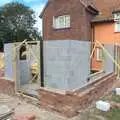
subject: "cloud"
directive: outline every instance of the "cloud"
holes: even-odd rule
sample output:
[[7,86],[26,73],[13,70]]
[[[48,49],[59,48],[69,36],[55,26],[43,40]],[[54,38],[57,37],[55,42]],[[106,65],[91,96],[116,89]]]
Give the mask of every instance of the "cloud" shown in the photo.
[[1,6],[14,0],[0,0],[0,6]]
[[45,5],[46,4],[40,4],[32,6],[32,8],[35,12],[36,16],[37,23],[36,21],[35,27],[37,27],[39,31],[42,31],[42,21],[39,17],[39,16],[43,9]]
[[39,1],[40,0],[22,0],[27,3]]

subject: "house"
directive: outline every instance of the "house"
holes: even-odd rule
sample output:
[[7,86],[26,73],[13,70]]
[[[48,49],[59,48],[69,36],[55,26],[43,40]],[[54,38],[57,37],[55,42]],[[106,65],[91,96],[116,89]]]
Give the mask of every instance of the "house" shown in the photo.
[[40,15],[43,21],[43,29],[44,51],[44,66],[45,74],[44,72],[45,86],[52,88],[55,88],[65,90],[69,90],[79,88],[88,82],[88,77],[90,73],[90,65],[91,39],[92,32],[91,23],[92,19],[98,14],[98,11],[94,5],[90,0],[89,1],[85,0],[48,0],[48,1],[45,7]]
[[65,39],[73,40],[77,40],[90,41],[91,39],[91,20],[98,14],[98,10],[97,10],[92,2],[85,0],[48,0],[48,1],[45,7],[40,16],[42,18],[43,22],[43,39],[46,40],[67,40]]
[[[120,5],[120,1],[114,0],[106,0],[102,1],[98,0],[93,1],[95,2],[96,6],[100,12],[92,21],[93,33],[92,32],[93,39],[92,41],[93,47],[96,42],[97,41],[98,41],[105,46],[106,46],[110,48],[111,45],[111,50],[108,50],[108,54],[110,53],[111,57],[112,56],[114,60],[115,61],[111,60],[111,58],[107,58],[109,59],[109,63],[108,61],[104,63],[104,58],[102,56],[104,53],[101,47],[97,43],[92,60],[92,70],[97,71],[99,71],[105,68],[104,67],[108,62],[109,69],[111,69],[115,72],[119,73],[119,59],[119,53],[120,33],[120,21],[119,23],[120,17],[120,11],[119,7]],[[116,63],[116,64],[113,65],[114,61]],[[107,54],[106,56],[108,56]]]
[[[14,81],[1,80],[0,84],[1,84],[0,90],[4,93],[10,93],[11,95],[15,95],[15,91],[17,93],[28,95],[32,97],[36,97],[38,101],[34,103],[39,104],[41,108],[44,108],[58,112],[68,117],[72,117],[79,114],[78,113],[87,107],[94,101],[98,99],[105,94],[106,91],[111,89],[116,81],[116,74],[112,73],[108,74],[107,70],[107,75],[102,72],[97,73],[90,75],[91,61],[90,57],[92,52],[91,49],[97,40],[91,38],[96,38],[96,32],[99,34],[100,31],[96,30],[96,25],[98,24],[96,21],[98,13],[99,13],[94,4],[89,0],[49,0],[47,3],[40,16],[43,20],[43,41],[30,41],[32,42],[26,40],[21,43],[13,43],[5,44],[4,48],[5,54],[5,74],[10,78],[16,80]],[[110,48],[103,42],[104,47],[108,50],[114,52],[114,45],[110,46]],[[104,61],[106,65],[105,69],[108,70],[111,63],[108,58]],[[92,60],[94,60],[96,50],[98,54],[103,50],[100,45],[98,51],[96,47]]]

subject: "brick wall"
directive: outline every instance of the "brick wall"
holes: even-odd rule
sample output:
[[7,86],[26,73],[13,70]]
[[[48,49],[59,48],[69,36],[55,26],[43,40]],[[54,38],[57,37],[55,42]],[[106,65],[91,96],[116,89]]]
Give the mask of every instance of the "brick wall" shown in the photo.
[[96,4],[95,5],[100,12],[101,14],[98,16],[101,18],[107,18],[112,17],[112,13],[114,10],[118,10],[120,5],[120,0],[94,0],[92,1]]
[[87,88],[83,90],[85,91],[68,92],[64,94],[59,94],[61,93],[54,92],[47,90],[46,90],[42,88],[39,90],[40,100],[40,106],[46,109],[55,111],[59,113],[68,117],[71,117],[77,115],[79,110],[85,108],[91,104],[94,101],[98,99],[106,93],[104,92],[106,92],[111,89],[113,85],[116,80],[116,75],[114,74],[110,74],[100,79],[96,82],[94,82],[92,86],[92,84]]
[[[90,23],[93,17],[93,15],[85,9],[85,8],[81,3],[79,0],[51,0],[51,2],[50,2],[45,10],[43,17],[43,39],[46,40],[64,40],[68,39],[81,40],[91,40],[91,25]],[[54,29],[53,26],[53,16],[60,16],[63,15],[70,15],[71,17],[71,27],[67,29]]]
[[11,96],[15,95],[15,85],[13,81],[6,80],[0,79],[0,93],[3,93]]

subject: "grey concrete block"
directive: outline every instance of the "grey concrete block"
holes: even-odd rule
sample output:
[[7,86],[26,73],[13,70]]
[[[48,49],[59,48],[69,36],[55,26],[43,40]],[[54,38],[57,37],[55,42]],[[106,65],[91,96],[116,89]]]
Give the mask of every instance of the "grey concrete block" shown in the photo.
[[67,40],[61,41],[63,40],[59,40],[55,41],[45,41],[44,44],[44,61],[45,79],[45,86],[64,90],[68,90],[78,88],[80,87],[87,82],[87,78],[90,73],[90,44],[91,43],[82,41],[74,40]]

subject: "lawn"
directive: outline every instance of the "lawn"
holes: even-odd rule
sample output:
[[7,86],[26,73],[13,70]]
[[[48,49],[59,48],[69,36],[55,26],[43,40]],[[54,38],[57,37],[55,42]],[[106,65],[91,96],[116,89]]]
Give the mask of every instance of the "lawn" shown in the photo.
[[[85,114],[83,118],[79,120],[120,120],[120,108],[110,108],[112,109],[108,112],[103,112],[95,108],[95,105],[94,107],[88,110]],[[119,96],[114,93],[110,93],[110,94],[105,96],[105,97],[102,98],[103,101],[111,101],[117,103],[117,104],[120,103],[120,96]]]
[[[110,108],[112,109],[108,112],[103,112],[99,110],[95,109],[93,114],[95,114],[95,116],[100,116],[104,118],[104,120],[120,120],[120,108]],[[102,100],[108,101],[112,101],[118,103],[120,103],[120,96],[116,95],[115,93],[111,93],[111,94],[104,97],[103,98]],[[98,120],[100,119],[95,119]]]

